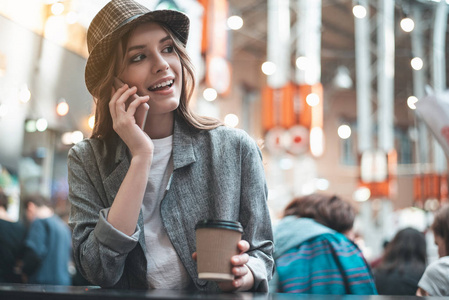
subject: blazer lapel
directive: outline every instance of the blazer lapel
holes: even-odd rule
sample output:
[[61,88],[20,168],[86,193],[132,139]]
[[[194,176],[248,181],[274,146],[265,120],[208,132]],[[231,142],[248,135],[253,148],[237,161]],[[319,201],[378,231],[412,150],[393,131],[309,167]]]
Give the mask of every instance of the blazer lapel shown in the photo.
[[193,133],[192,131],[184,121],[175,113],[174,131],[173,140],[173,160],[174,170],[181,168],[195,162],[196,160],[194,150],[192,137]]
[[187,166],[196,162],[196,158],[194,150],[194,141],[193,137],[195,133],[194,129],[190,128],[180,117],[175,114],[175,118],[173,142],[173,154],[174,172],[171,179],[176,182],[169,185],[167,192],[161,203],[161,215],[164,226],[172,244],[176,250],[187,271],[196,284],[200,286],[204,286],[208,283],[206,281],[197,279],[197,272],[196,265],[191,256],[194,249],[192,246],[192,236],[187,236],[182,220],[184,218],[182,209],[177,201],[190,201],[181,197],[182,191],[179,186],[179,175],[176,170]]

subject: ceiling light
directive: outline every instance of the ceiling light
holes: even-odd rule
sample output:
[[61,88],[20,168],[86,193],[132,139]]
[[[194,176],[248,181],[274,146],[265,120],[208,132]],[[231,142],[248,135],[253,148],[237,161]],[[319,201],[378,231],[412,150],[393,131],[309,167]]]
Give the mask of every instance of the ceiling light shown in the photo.
[[71,145],[72,143],[72,132],[66,132],[62,134],[61,140],[64,145]]
[[217,97],[218,95],[216,90],[212,88],[206,88],[203,93],[203,96],[205,100],[210,101],[214,101]]
[[403,31],[407,32],[411,32],[414,28],[414,21],[410,18],[406,17],[401,20],[400,25]]
[[367,11],[365,7],[359,4],[358,4],[353,7],[353,10],[352,10],[355,17],[361,19],[366,17],[367,13]]
[[338,131],[338,136],[342,139],[348,139],[351,135],[351,130],[350,126],[344,124],[344,125],[339,126]]
[[36,129],[41,132],[45,131],[47,129],[48,125],[48,123],[46,119],[45,118],[41,118],[37,120],[35,124],[36,125]]
[[62,3],[56,2],[58,3],[54,3],[51,7],[51,12],[55,15],[59,15],[63,13],[64,9],[64,5]]
[[225,124],[230,127],[236,127],[238,125],[239,121],[239,119],[237,115],[233,114],[229,114],[225,116],[224,121]]
[[423,66],[423,61],[422,59],[418,57],[414,57],[411,61],[411,65],[414,70],[421,70]]
[[63,98],[61,98],[58,103],[56,109],[57,113],[59,116],[63,116],[67,115],[67,114],[69,110],[69,106],[65,99]]
[[265,75],[273,75],[276,71],[276,66],[273,62],[267,61],[268,62],[264,62],[261,67],[262,71]]
[[310,93],[310,94],[306,96],[306,103],[310,106],[312,107],[318,105],[320,101],[320,96],[314,93]]
[[308,67],[308,61],[307,57],[301,56],[296,59],[296,67],[301,70],[306,70]]
[[358,202],[364,202],[370,199],[371,195],[371,192],[369,188],[365,187],[359,187],[353,194],[353,199]]
[[414,96],[409,96],[407,100],[407,104],[410,109],[414,110],[416,109],[416,105],[414,105],[418,102],[418,98]]
[[36,131],[36,121],[34,120],[27,120],[25,123],[25,131],[31,133]]
[[75,144],[76,144],[81,141],[82,141],[84,137],[82,132],[80,131],[73,131],[71,134],[72,143]]
[[230,29],[234,30],[238,30],[242,28],[243,24],[243,19],[239,16],[233,15],[235,16],[230,16],[227,20],[227,24]]

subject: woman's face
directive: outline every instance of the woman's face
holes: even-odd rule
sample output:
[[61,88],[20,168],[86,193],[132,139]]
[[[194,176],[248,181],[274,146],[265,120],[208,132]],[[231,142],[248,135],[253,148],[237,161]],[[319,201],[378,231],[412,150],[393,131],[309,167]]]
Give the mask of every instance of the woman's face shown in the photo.
[[149,95],[149,114],[164,114],[175,110],[179,104],[182,86],[182,68],[180,59],[174,48],[174,42],[166,31],[158,23],[145,23],[137,27],[130,35],[126,48],[124,56],[124,70],[118,77],[125,83],[131,87],[136,85],[138,96]]
[[440,236],[436,234],[434,234],[435,245],[436,244],[438,248],[438,251],[439,257],[443,257],[448,255],[449,253],[447,252],[446,245],[444,239]]

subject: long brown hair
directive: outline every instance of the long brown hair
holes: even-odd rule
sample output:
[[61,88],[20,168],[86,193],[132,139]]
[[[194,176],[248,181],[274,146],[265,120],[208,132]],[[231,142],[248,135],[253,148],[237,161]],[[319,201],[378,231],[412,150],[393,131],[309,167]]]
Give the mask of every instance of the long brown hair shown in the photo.
[[[111,98],[111,88],[113,84],[113,79],[123,67],[124,61],[124,53],[130,34],[140,24],[136,24],[130,31],[121,38],[116,48],[111,55],[109,63],[105,68],[104,76],[102,78],[93,89],[92,92],[96,105],[95,118],[95,122],[91,138],[105,139],[115,134],[112,125],[112,119],[109,109],[109,102]],[[174,48],[180,59],[182,70],[182,87],[179,106],[176,110],[177,115],[185,120],[187,124],[195,128],[205,130],[210,130],[224,124],[217,119],[204,116],[199,116],[190,109],[189,104],[195,88],[195,80],[194,67],[185,47],[168,26],[158,22],[159,25],[165,29],[172,39],[174,43]]]
[[417,272],[423,273],[426,266],[427,253],[426,248],[426,241],[423,233],[413,228],[409,227],[398,231],[392,241],[389,242],[386,247],[382,259],[381,263],[378,268],[387,272],[398,271],[402,273],[407,270],[408,267]]

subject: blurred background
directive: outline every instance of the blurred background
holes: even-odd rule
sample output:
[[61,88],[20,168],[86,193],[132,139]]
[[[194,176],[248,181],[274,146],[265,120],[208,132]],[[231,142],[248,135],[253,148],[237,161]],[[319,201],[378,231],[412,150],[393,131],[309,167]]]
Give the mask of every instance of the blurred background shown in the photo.
[[[355,228],[367,260],[374,259],[381,253],[383,243],[391,238],[399,229],[409,226],[425,231],[432,221],[432,212],[448,199],[448,186],[446,154],[436,136],[416,108],[421,99],[447,90],[447,1],[411,0],[139,0],[150,9],[177,9],[189,15],[191,22],[188,50],[195,64],[198,81],[193,106],[198,113],[219,118],[229,126],[243,129],[251,135],[262,148],[269,192],[269,205],[274,223],[280,218],[284,207],[293,197],[318,192],[337,194],[354,204],[358,212]],[[0,0],[0,186],[10,197],[9,213],[18,220],[20,213],[20,194],[39,192],[51,198],[58,214],[64,217],[68,215],[67,153],[72,145],[90,136],[93,120],[94,103],[84,84],[84,69],[87,55],[86,32],[92,17],[109,1],[100,0]],[[430,260],[437,257],[432,235],[428,235]]]

